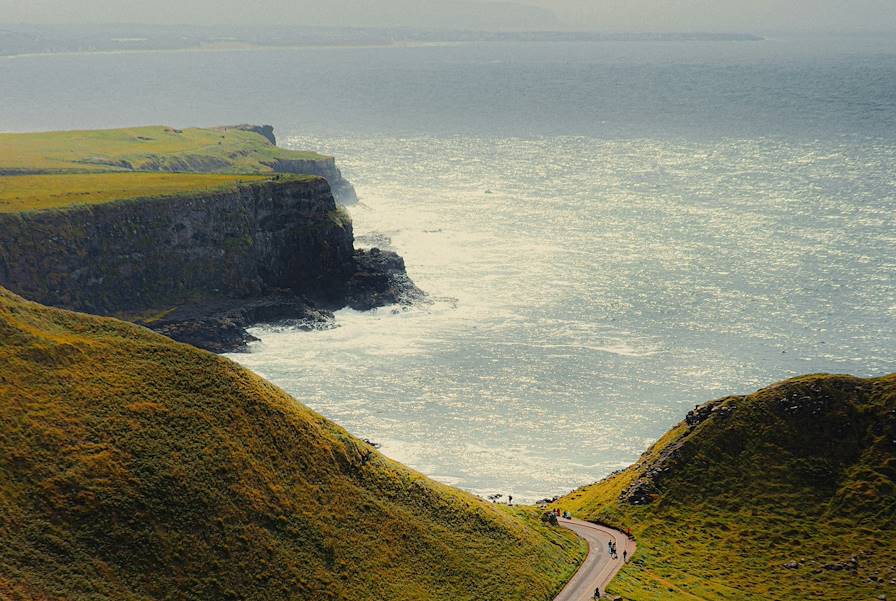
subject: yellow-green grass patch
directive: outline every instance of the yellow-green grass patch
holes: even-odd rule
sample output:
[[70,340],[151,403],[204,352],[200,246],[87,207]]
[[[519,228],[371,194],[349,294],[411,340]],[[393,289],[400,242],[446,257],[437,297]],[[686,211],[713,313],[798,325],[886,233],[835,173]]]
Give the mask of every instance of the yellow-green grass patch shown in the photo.
[[131,173],[103,173],[99,174],[28,175],[0,177],[0,213],[26,212],[65,208],[80,205],[92,205],[124,200],[143,198],[172,197],[188,194],[220,192],[234,190],[243,184],[253,184],[268,180],[270,176],[252,175],[213,174]]
[[249,173],[269,173],[276,162],[282,160],[322,160],[330,158],[313,152],[293,151],[275,146],[258,133],[234,128],[190,128],[181,130],[165,126],[148,126],[121,129],[20,133],[0,133],[0,172],[15,173],[58,172],[153,171],[183,171]]
[[0,599],[320,599],[370,601],[475,600],[550,601],[574,572],[582,556],[582,548],[570,532],[543,524],[536,509],[497,506],[430,479],[391,460],[256,375],[226,359],[182,345],[132,324],[39,306],[0,289],[0,550]]
[[[610,591],[632,601],[664,600],[749,601],[760,599],[873,599],[896,594],[896,379],[896,375],[873,379],[826,375],[814,375],[789,380],[748,395],[720,400],[720,405],[732,409],[728,416],[715,415],[696,425],[679,424],[646,453],[637,464],[601,482],[577,489],[556,503],[579,517],[631,529],[638,539],[638,554],[610,586]],[[653,503],[637,506],[620,500],[620,494],[648,471],[655,470],[660,456],[671,453],[659,466],[661,475]]]

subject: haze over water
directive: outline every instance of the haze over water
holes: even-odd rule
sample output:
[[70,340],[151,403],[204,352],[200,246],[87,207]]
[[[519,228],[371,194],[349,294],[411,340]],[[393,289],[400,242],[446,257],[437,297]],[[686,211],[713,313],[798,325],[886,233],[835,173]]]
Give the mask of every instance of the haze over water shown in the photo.
[[349,430],[383,444],[383,452],[437,478],[483,494],[499,492],[529,501],[591,482],[628,463],[695,404],[721,395],[746,392],[792,375],[822,371],[877,375],[896,370],[896,42],[886,37],[794,37],[747,43],[481,44],[420,48],[280,50],[210,53],[35,57],[0,60],[0,129],[44,129],[157,123],[210,125],[246,121],[273,122],[284,145],[334,153],[362,200],[351,210],[361,243],[392,246],[405,257],[410,274],[434,301],[407,311],[339,312],[337,329],[310,333],[262,327],[253,353],[233,356]]

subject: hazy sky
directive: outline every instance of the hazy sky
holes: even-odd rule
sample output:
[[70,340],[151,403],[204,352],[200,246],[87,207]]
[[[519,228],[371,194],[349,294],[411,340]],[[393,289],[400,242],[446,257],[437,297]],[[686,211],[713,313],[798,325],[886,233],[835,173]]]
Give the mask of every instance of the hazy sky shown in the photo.
[[0,22],[79,23],[153,23],[180,24],[265,23],[287,25],[311,25],[456,27],[515,28],[563,28],[614,31],[720,31],[759,32],[773,30],[824,31],[833,30],[896,30],[896,0],[527,0],[523,2],[492,2],[485,0],[442,1],[434,0],[31,0],[0,0]]

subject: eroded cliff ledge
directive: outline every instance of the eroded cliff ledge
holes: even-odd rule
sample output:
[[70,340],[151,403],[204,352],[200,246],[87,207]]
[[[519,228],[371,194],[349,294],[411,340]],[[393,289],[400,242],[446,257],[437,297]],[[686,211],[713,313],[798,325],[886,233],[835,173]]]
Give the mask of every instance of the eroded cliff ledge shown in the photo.
[[242,349],[251,338],[244,329],[254,323],[297,319],[308,326],[332,319],[330,311],[347,305],[361,309],[410,300],[420,294],[405,273],[403,260],[392,252],[354,251],[351,223],[345,210],[338,207],[327,182],[319,177],[274,176],[266,180],[244,184],[232,191],[163,198],[139,199],[48,211],[0,214],[0,285],[39,303],[102,315],[113,315],[146,325],[179,340],[218,352]]

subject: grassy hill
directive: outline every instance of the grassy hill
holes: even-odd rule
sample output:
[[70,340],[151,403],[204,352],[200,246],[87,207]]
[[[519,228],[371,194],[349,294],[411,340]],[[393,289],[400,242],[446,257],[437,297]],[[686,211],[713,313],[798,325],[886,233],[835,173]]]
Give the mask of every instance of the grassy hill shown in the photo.
[[0,599],[282,599],[421,600],[550,599],[575,569],[583,550],[567,533],[544,527],[532,509],[496,507],[455,489],[434,482],[390,460],[260,378],[225,359],[181,345],[131,324],[39,306],[0,290]]
[[[0,177],[0,213],[9,213],[63,208],[78,205],[99,204],[123,200],[142,198],[174,197],[191,194],[231,191],[241,186],[268,180],[271,176],[246,175],[148,173],[99,173],[95,174],[38,175]],[[303,176],[288,176],[295,180]]]
[[580,517],[632,529],[639,543],[637,557],[611,585],[610,591],[632,600],[875,599],[896,595],[896,375],[866,380],[846,376],[816,375],[785,381],[747,396],[729,397],[699,407],[644,454],[637,464],[605,480],[572,492],[557,503]]
[[270,173],[274,164],[280,161],[324,161],[332,158],[312,152],[292,151],[278,147],[257,132],[237,127],[176,129],[164,126],[148,126],[122,129],[25,133],[0,133],[0,174],[131,171],[173,171],[247,173]]

